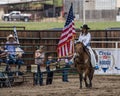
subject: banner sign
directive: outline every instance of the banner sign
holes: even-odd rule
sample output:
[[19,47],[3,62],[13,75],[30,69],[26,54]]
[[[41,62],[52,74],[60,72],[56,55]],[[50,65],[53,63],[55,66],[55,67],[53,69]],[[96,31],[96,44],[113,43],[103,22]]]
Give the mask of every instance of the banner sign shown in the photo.
[[96,53],[97,51],[98,58],[98,62],[97,62],[99,69],[97,70],[95,70],[95,74],[102,74],[100,75],[104,74],[102,75],[106,74],[110,75],[111,74],[112,75],[117,74],[115,75],[119,74],[120,76],[120,49],[115,48],[107,49],[109,48],[105,48],[103,49],[95,49]]

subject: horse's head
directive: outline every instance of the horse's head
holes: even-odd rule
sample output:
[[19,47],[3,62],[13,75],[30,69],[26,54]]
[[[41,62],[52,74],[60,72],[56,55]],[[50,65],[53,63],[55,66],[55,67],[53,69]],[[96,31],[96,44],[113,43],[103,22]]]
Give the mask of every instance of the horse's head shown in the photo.
[[82,42],[78,42],[76,43],[74,49],[75,47],[75,52],[81,54],[84,50],[84,44]]

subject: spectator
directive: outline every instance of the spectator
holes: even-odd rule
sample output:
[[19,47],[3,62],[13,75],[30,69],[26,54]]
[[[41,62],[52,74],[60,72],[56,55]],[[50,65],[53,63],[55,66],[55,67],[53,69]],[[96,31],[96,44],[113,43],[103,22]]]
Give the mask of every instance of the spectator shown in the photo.
[[15,40],[14,36],[11,34],[7,37],[7,41],[5,47],[8,52],[8,64],[15,64],[16,60],[16,55],[15,50],[17,46],[16,47],[17,42]]
[[62,77],[62,81],[65,82],[69,82],[68,79],[68,71],[70,67],[70,63],[68,59],[64,59],[65,61],[65,67],[63,67],[63,69],[62,74],[63,72]]
[[55,59],[54,60],[52,56],[48,56],[48,58],[46,59],[48,59],[46,63],[46,67],[47,73],[46,85],[51,84],[52,84],[53,78],[53,72],[50,68],[50,66],[52,66],[56,67],[56,63],[57,63]]
[[43,73],[41,72],[41,68],[43,65],[45,61],[45,55],[44,50],[44,46],[40,46],[40,48],[39,49],[35,51],[35,63],[37,66],[37,73],[34,74],[34,85],[40,84],[41,87],[43,84]]
[[8,56],[7,52],[4,47],[4,43],[2,42],[1,41],[0,52],[0,65],[2,63],[6,63],[7,61],[7,54]]
[[23,65],[24,63],[22,59],[22,54],[17,54],[16,50],[18,47],[18,45],[16,44],[18,44],[15,39],[13,35],[11,33],[7,38],[7,43],[6,41],[5,49],[7,50],[8,54],[8,58],[7,63],[8,65],[13,64],[17,64],[18,66],[17,65],[18,69],[16,70],[19,70],[22,63]]

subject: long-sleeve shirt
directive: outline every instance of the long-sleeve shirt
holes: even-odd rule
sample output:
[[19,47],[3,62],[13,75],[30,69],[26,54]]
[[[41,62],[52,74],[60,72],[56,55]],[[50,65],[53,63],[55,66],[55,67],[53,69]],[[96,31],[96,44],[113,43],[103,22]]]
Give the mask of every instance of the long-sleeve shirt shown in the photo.
[[39,64],[37,65],[42,64],[44,63],[45,56],[44,52],[40,53],[39,50],[36,50],[35,55],[35,64]]
[[80,34],[80,35],[78,39],[78,41],[82,42],[85,46],[90,46],[91,36],[92,35],[88,32],[86,35],[81,33]]
[[16,41],[12,42],[7,41],[5,47],[9,54],[11,54],[15,55],[16,54],[15,49],[17,46],[13,44],[17,44],[17,42]]
[[57,61],[53,59],[52,60],[48,60],[46,63],[47,67],[46,68],[49,73],[50,70],[50,65],[51,63],[55,63]]

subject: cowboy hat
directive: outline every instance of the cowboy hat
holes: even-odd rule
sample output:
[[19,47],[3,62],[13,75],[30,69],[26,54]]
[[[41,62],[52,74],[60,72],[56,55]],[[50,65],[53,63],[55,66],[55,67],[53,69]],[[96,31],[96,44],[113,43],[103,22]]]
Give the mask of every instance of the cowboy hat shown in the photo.
[[14,36],[11,34],[7,37],[7,41],[8,40],[11,38],[13,38],[15,40]]
[[81,26],[81,28],[86,29],[90,29],[87,24],[83,24],[85,25]]

